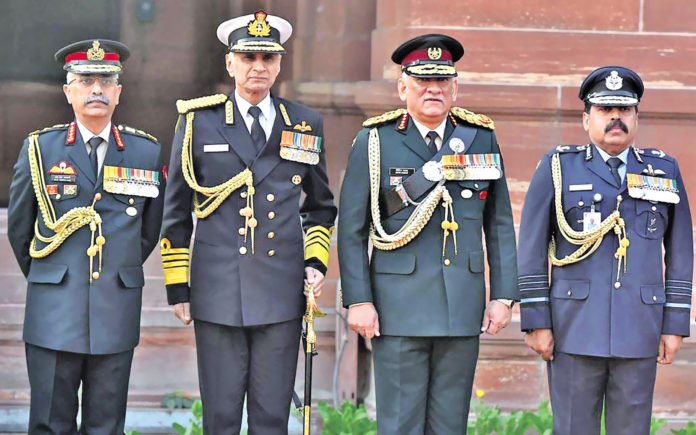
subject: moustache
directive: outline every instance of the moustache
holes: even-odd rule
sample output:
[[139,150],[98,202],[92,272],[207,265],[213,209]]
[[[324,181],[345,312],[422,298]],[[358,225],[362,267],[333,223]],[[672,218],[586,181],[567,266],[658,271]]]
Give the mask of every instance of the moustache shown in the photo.
[[609,132],[612,129],[617,126],[619,126],[624,133],[628,133],[628,128],[625,123],[624,123],[619,119],[618,119],[609,123],[605,128],[605,133]]
[[88,97],[85,101],[84,106],[96,101],[101,102],[106,105],[109,105],[109,99],[106,97],[102,95],[95,95]]

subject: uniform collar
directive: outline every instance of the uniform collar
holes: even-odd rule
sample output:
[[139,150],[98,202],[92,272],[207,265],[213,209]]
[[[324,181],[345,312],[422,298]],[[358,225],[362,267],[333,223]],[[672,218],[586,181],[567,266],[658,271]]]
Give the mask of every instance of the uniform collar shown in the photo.
[[[270,119],[272,102],[270,92],[256,105],[260,110],[265,119]],[[240,95],[236,89],[234,93],[236,102],[240,113],[243,117],[246,117],[249,109],[252,105]]]
[[[418,122],[414,117],[410,117],[417,128],[421,136],[424,140],[427,135],[431,130],[431,129]],[[439,136],[444,143],[444,136],[447,120],[446,116],[441,123],[434,130]]]
[[96,135],[93,133],[78,120],[76,118],[76,123],[85,144],[93,137],[96,136],[102,138],[108,145],[112,123],[109,121],[105,127],[100,133]]
[[600,147],[596,145],[594,145],[595,149],[597,150],[604,161],[606,163],[608,159],[612,157],[616,157],[619,158],[624,165],[627,164],[628,155],[631,148],[631,146],[628,147],[620,153],[620,154],[616,156],[612,156],[605,151]]

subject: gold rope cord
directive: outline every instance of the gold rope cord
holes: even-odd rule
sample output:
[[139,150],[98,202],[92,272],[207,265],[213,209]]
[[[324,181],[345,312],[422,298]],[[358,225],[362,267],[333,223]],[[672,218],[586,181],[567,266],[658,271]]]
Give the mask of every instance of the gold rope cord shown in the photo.
[[[194,192],[194,213],[197,218],[202,219],[207,217],[215,211],[230,194],[246,184],[247,188],[247,205],[240,210],[240,214],[245,217],[245,230],[244,234],[246,243],[247,234],[251,229],[251,245],[252,255],[254,251],[254,233],[258,223],[254,216],[254,207],[253,198],[255,191],[253,184],[253,173],[248,167],[225,182],[211,187],[205,187],[198,184],[194,171],[193,162],[193,149],[192,145],[193,127],[195,112],[189,112],[186,116],[186,122],[181,154],[182,170],[185,179],[188,185]],[[200,203],[198,193],[206,197],[204,201]]]
[[[369,234],[375,248],[382,250],[394,250],[407,244],[415,238],[429,221],[440,200],[445,199],[443,205],[448,212],[453,212],[451,206],[452,198],[442,182],[436,186],[416,208],[404,225],[396,232],[388,235],[381,224],[381,218],[378,201],[381,172],[380,166],[381,162],[379,133],[376,128],[372,128],[369,133],[368,146],[370,189],[370,196],[372,223]],[[445,231],[443,243],[443,253],[449,229],[456,232],[454,218],[452,214],[451,221],[443,220],[443,227]],[[445,222],[449,225],[445,229]]]
[[597,250],[606,234],[613,229],[619,240],[619,246],[615,255],[618,261],[617,281],[623,264],[624,274],[626,270],[626,255],[629,242],[626,236],[625,222],[620,216],[619,208],[621,201],[621,196],[617,198],[616,209],[594,229],[587,231],[575,231],[568,223],[565,217],[562,201],[562,173],[559,153],[552,155],[552,177],[554,189],[555,209],[557,220],[561,235],[571,244],[580,246],[577,250],[561,259],[556,258],[556,246],[554,237],[552,235],[549,245],[549,256],[554,266],[563,266],[581,261],[587,258]]
[[[98,279],[102,269],[103,251],[105,239],[102,233],[102,218],[94,208],[95,202],[101,199],[101,194],[97,193],[91,207],[77,207],[70,210],[57,219],[55,210],[46,190],[42,158],[38,135],[29,135],[29,141],[28,154],[32,184],[37,201],[45,226],[55,234],[51,236],[43,236],[40,232],[37,218],[34,225],[35,235],[30,246],[30,257],[35,258],[44,258],[59,248],[67,238],[83,226],[89,225],[91,233],[91,242],[87,252],[90,259],[90,282],[94,279]],[[97,252],[99,256],[99,271],[94,271],[93,262]],[[36,239],[47,244],[43,249],[36,249]],[[94,238],[98,230],[99,235]]]

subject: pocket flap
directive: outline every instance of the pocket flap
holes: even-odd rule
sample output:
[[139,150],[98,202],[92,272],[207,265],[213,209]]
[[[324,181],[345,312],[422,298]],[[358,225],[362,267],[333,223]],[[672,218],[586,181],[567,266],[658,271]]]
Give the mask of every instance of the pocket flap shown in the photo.
[[119,270],[119,276],[122,283],[125,287],[130,288],[136,288],[143,287],[144,283],[144,277],[143,268],[140,266],[122,266]]
[[471,272],[476,273],[482,273],[484,270],[484,258],[483,251],[474,251],[469,253],[469,268]]
[[564,299],[585,300],[589,295],[590,285],[590,281],[586,280],[558,280],[553,283],[552,290],[552,297],[560,299]]
[[27,278],[28,282],[48,284],[57,284],[61,283],[68,269],[67,265],[46,263],[41,261],[33,260],[31,264],[30,271]]
[[668,206],[662,203],[652,203],[648,201],[642,200],[635,201],[636,205],[636,214],[639,215],[645,212],[649,212],[660,213],[664,217],[668,217]]
[[644,304],[660,304],[665,303],[666,299],[665,291],[663,285],[647,285],[645,286],[641,286],[641,298]]
[[387,252],[376,255],[373,254],[372,262],[375,272],[391,274],[411,274],[415,271],[416,258],[414,254],[406,253]]
[[459,182],[460,186],[471,190],[480,191],[487,190],[489,186],[490,182],[482,180],[465,180]]
[[135,195],[112,194],[111,196],[118,201],[125,204],[130,205],[134,205],[139,204],[145,201],[147,197]]

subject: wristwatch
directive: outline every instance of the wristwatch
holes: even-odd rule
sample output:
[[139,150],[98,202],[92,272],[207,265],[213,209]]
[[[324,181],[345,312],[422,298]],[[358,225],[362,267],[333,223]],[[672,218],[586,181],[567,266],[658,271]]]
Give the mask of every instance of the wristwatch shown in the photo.
[[498,301],[502,303],[511,309],[514,305],[515,301],[511,299],[495,299]]

